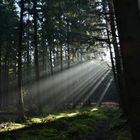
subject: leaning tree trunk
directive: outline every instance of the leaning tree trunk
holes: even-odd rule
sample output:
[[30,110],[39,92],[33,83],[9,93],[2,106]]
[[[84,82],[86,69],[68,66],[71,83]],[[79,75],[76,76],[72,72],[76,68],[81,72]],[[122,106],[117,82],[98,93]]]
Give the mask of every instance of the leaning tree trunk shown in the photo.
[[140,55],[140,22],[139,18],[138,1],[136,0],[120,0],[122,1],[117,0],[113,0],[114,2],[115,11],[117,20],[117,24],[119,33],[120,43],[123,60],[124,73],[125,83],[125,92],[123,92],[124,97],[125,99],[125,103],[124,105],[127,110],[126,111],[131,127],[133,138],[133,140],[139,140],[140,138],[139,131],[140,133],[140,110],[139,112],[140,104]]
[[21,4],[20,19],[19,35],[19,39],[18,50],[18,102],[17,107],[18,119],[20,120],[24,120],[24,108],[23,101],[22,86],[22,48],[23,32],[23,20],[24,4],[24,0],[21,0],[21,1],[20,5]]

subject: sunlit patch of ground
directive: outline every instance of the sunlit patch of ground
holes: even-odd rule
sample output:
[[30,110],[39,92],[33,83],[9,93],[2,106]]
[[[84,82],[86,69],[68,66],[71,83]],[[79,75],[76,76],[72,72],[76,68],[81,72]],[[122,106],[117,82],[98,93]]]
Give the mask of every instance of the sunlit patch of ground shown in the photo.
[[10,131],[15,130],[17,130],[25,127],[26,125],[12,122],[2,122],[0,125],[0,132]]
[[[25,127],[23,128],[16,128],[16,130],[15,131],[15,127],[12,123],[6,127],[2,129],[6,131],[4,134],[1,130],[0,136],[0,140],[11,140],[15,139],[20,140],[96,140],[100,139],[105,140],[131,140],[131,136],[128,127],[126,128],[124,125],[126,121],[125,119],[120,118],[121,114],[120,110],[113,107],[107,107],[106,104],[100,108],[94,108],[96,107],[86,109],[82,109],[70,111],[66,111],[62,113],[55,114],[51,114],[46,117],[41,117],[43,118],[36,117],[28,119],[26,124],[19,124],[19,126]],[[13,129],[14,131],[9,131]]]

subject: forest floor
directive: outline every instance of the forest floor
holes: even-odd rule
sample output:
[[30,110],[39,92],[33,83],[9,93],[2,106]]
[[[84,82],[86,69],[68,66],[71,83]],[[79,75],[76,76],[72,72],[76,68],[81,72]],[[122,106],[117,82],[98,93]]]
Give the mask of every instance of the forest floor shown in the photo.
[[129,128],[126,119],[123,118],[122,115],[121,111],[116,107],[109,105],[103,105],[102,107],[96,108],[77,109],[63,112],[64,113],[58,113],[47,115],[47,117],[43,116],[44,117],[35,117],[27,119],[26,123],[22,124],[15,123],[14,121],[14,117],[10,116],[0,116],[0,140],[131,140],[131,136]]

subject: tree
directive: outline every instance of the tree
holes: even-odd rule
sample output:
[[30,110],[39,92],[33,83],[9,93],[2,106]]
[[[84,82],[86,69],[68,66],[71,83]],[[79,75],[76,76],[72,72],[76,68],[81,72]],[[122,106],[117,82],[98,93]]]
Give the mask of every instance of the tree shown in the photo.
[[116,31],[117,33],[116,27],[116,23],[114,10],[113,3],[112,1],[108,0],[107,4],[108,3],[109,12],[110,24],[110,25],[112,37],[112,42],[114,49],[115,57],[116,73],[117,81],[116,85],[120,96],[120,105],[123,109],[124,99],[123,94],[121,93],[123,89],[123,80],[124,82],[123,76],[122,63],[121,59],[121,55],[120,50],[118,45],[119,45],[117,40],[117,36]]
[[[19,19],[19,15],[16,11],[15,13],[13,8],[19,6],[17,12],[21,6],[21,1],[20,5],[16,5],[16,1],[5,0],[0,2],[0,16],[1,20],[0,25],[0,42],[1,71],[2,81],[6,81],[1,84],[2,88],[1,99],[4,108],[10,102],[6,101],[12,97],[13,100],[9,100],[15,108],[14,104],[16,95],[15,94],[17,89],[18,88],[18,99],[21,100],[17,102],[21,105],[24,101],[20,98],[24,98],[25,107],[28,111],[33,107],[26,103],[30,103],[29,97],[35,99],[33,105],[35,105],[36,110],[41,111],[41,103],[42,97],[40,91],[40,85],[41,78],[46,78],[61,70],[61,71],[71,66],[70,63],[77,64],[84,60],[91,59],[90,54],[96,54],[96,51],[101,50],[98,48],[104,46],[103,40],[108,40],[101,37],[102,33],[105,29],[105,26],[103,22],[103,18],[99,16],[101,6],[97,4],[98,0],[97,1],[89,0],[84,1],[82,0],[72,0],[74,1],[66,0],[36,0],[23,1],[24,5],[23,14],[20,13],[20,19]],[[20,28],[21,29],[17,28],[19,20],[23,20],[21,21]],[[31,83],[35,83],[36,88],[32,88]],[[20,36],[16,34],[19,29],[20,31]],[[16,83],[17,79],[19,82],[18,87]],[[19,36],[19,44],[16,38]]]
[[125,114],[127,114],[131,127],[133,138],[135,140],[139,140],[140,138],[139,134],[140,130],[140,114],[139,110],[140,104],[140,65],[139,66],[140,60],[140,56],[139,58],[140,50],[140,25],[138,3],[138,1],[128,0],[123,0],[119,1],[117,0],[113,0],[114,4],[117,23],[119,34],[120,43],[122,56],[123,60],[124,78],[125,86],[124,84],[123,90],[123,94],[125,101],[124,108],[125,106]]
[[23,31],[23,21],[24,5],[24,0],[21,0],[20,3],[20,9],[21,7],[20,14],[20,22],[19,33],[19,37],[18,52],[18,101],[17,108],[18,116],[19,118],[17,119],[24,120],[24,112],[23,99],[22,84],[22,47]]
[[1,92],[0,93],[1,99],[0,103],[2,108],[10,106],[8,104],[14,100],[10,100],[10,97],[12,97],[11,92],[9,92],[9,83],[12,74],[8,71],[13,70],[13,62],[16,62],[16,59],[15,59],[17,55],[16,53],[17,49],[17,45],[16,45],[18,41],[17,40],[17,35],[18,21],[17,12],[16,12],[14,3],[11,1],[6,0],[0,2],[0,15],[1,19],[0,26],[0,40],[1,52],[0,50],[1,56],[1,60],[0,58],[1,64],[1,69],[0,67],[1,75],[1,81],[5,81],[0,83],[1,88]]
[[[115,65],[113,57],[112,48],[111,44],[111,40],[110,37],[111,39],[109,27],[109,23],[111,23],[112,21],[109,22],[109,17],[108,19],[107,12],[108,12],[107,9],[107,1],[102,1],[102,5],[103,9],[104,17],[106,24],[106,32],[108,41],[107,45],[108,43],[108,47],[110,52],[110,56],[112,67],[112,69],[114,77],[115,84],[117,85],[118,82],[117,77]],[[110,10],[109,13],[111,12]],[[113,37],[114,39],[114,36]]]
[[38,113],[41,114],[42,114],[41,97],[40,99],[40,80],[39,65],[39,59],[38,54],[39,56],[38,49],[38,43],[37,28],[38,30],[37,25],[37,15],[38,17],[37,10],[37,1],[35,0],[33,0],[33,11],[34,25],[34,47],[35,51],[34,54],[35,68],[36,81],[37,87],[36,86],[37,93],[37,97],[38,109]]
[[[123,82],[123,73],[122,69],[121,56],[118,42],[116,23],[114,12],[113,4],[111,0],[106,0],[108,1],[102,1],[103,10],[102,15],[103,15],[107,25],[106,24],[107,28],[107,31],[106,31],[108,38],[108,43],[107,43],[109,47],[111,59],[113,74],[114,72],[114,78],[116,85],[117,90],[120,96],[119,99],[120,106],[123,107],[123,97],[121,93],[120,94],[122,88]],[[113,49],[114,55],[113,57],[112,51]]]

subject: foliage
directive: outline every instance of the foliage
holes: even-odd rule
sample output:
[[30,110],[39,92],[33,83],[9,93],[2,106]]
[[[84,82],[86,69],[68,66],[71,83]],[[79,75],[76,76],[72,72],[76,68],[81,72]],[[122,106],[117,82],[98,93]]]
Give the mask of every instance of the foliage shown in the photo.
[[[14,108],[14,112],[17,104],[17,93],[18,69],[18,48],[21,48],[22,66],[21,78],[23,99],[25,107],[29,113],[32,110],[36,110],[33,114],[38,113],[39,111],[37,102],[39,98],[41,99],[42,97],[36,97],[33,95],[37,94],[37,88],[33,89],[31,85],[35,82],[35,79],[40,79],[51,75],[57,72],[64,70],[68,68],[73,64],[75,65],[84,61],[87,61],[92,58],[98,56],[99,47],[101,46],[98,40],[101,36],[102,30],[104,29],[104,25],[98,13],[98,6],[95,1],[89,0],[84,2],[81,0],[46,0],[36,0],[36,5],[34,9],[34,0],[24,1],[23,16],[23,32],[21,45],[19,47],[19,31],[20,11],[21,5],[20,1],[13,0],[14,1],[5,0],[0,2],[0,20],[1,18],[0,27],[0,73],[1,79],[0,91],[1,89],[0,96],[1,96],[0,101],[1,102],[0,107],[4,110]],[[33,104],[34,108],[30,104],[30,99],[32,99]],[[36,27],[34,21],[36,16]],[[36,28],[36,33],[35,33],[34,29]]]

